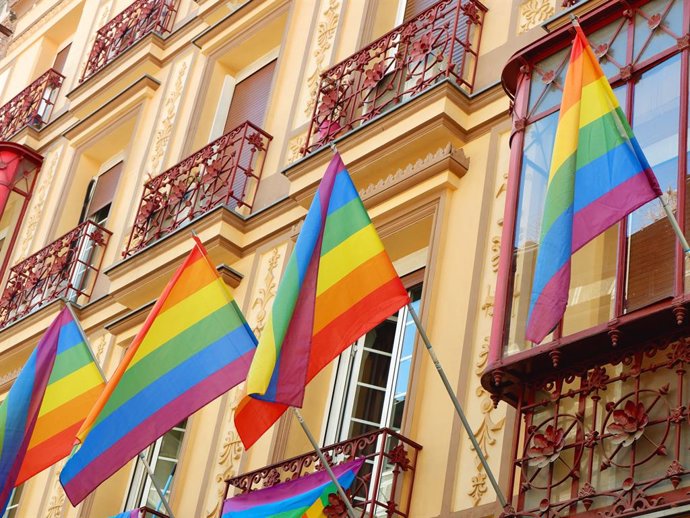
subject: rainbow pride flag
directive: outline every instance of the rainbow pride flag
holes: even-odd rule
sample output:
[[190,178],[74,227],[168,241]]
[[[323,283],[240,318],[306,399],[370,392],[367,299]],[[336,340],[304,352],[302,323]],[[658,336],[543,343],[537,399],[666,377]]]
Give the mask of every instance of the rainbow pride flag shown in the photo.
[[76,318],[67,305],[56,318],[59,329],[56,345],[56,356],[34,430],[16,482],[17,486],[31,477],[65,457],[71,452],[76,434],[93,405],[101,394],[105,386],[104,378],[94,359],[86,339]]
[[260,340],[247,380],[247,393],[236,409],[235,424],[244,445],[248,449],[279,418],[289,405],[301,407],[306,384],[324,367],[361,336],[406,304],[410,300],[392,264],[340,157],[336,153],[329,165],[312,203],[276,294],[271,314]]
[[4,513],[12,489],[69,454],[77,430],[104,386],[104,381],[94,361],[84,335],[70,310],[67,306],[59,313],[37,345],[0,407],[0,516]]
[[122,513],[120,513],[112,517],[113,518],[140,518],[141,514],[140,509],[136,509],[131,511],[126,511]]
[[77,437],[83,442],[63,468],[60,479],[70,501],[76,505],[106,479],[173,426],[245,379],[256,347],[256,340],[228,289],[209,260],[202,244],[195,238],[195,246],[162,293],[82,427]]
[[[255,491],[234,497],[226,500],[223,505],[222,518],[320,518],[324,516],[324,510],[329,504],[329,497],[337,493],[336,487],[326,471],[320,471],[315,473],[268,488]],[[347,489],[351,487],[364,461],[362,458],[331,468],[342,488]]]
[[536,267],[533,283],[526,334],[527,339],[539,343],[555,328],[565,312],[569,290],[572,254],[605,230],[644,204],[661,195],[659,185],[601,68],[580,27],[576,27],[576,31],[565,81],[547,188]]

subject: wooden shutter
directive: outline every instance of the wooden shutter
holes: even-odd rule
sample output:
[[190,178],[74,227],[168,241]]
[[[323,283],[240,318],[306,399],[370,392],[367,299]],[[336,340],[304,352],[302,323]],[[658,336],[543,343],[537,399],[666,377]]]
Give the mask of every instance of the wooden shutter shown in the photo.
[[95,186],[92,189],[91,199],[88,202],[87,218],[92,216],[105,207],[112,203],[123,166],[123,162],[118,163],[96,178]]
[[275,60],[270,63],[237,84],[235,87],[224,129],[224,134],[247,121],[249,121],[260,127],[263,125],[265,114],[270,93],[271,84],[276,64]]
[[70,43],[57,53],[55,58],[54,63],[52,68],[58,72],[62,73],[68,56],[71,45]]
[[404,23],[432,6],[440,0],[407,0],[405,10],[404,19]]

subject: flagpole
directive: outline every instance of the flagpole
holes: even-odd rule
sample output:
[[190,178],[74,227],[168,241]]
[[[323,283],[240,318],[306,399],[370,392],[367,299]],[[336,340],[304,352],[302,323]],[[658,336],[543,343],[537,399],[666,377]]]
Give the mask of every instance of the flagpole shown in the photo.
[[331,468],[328,462],[302,416],[298,408],[292,407],[293,412],[314,449],[321,462],[335,486],[336,486],[338,493],[347,509],[348,515],[351,518],[355,518],[355,511],[350,501]]
[[143,452],[140,452],[138,456],[144,466],[151,481],[151,482],[155,489],[168,514],[169,518],[175,518],[171,508],[164,494],[160,488],[154,477],[152,469],[147,461]]
[[465,430],[473,446],[495,492],[500,504],[504,510],[507,506],[507,502],[480,446],[478,443],[463,411],[459,401],[434,351],[433,347],[419,318],[411,303],[407,303],[407,308],[427,349],[436,369],[439,374]]

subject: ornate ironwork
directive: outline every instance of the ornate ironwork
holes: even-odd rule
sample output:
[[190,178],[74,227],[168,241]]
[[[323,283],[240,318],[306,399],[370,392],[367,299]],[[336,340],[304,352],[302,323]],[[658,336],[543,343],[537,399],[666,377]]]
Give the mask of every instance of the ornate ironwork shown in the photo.
[[42,75],[21,92],[0,108],[0,141],[6,141],[26,126],[31,126],[39,129],[47,124],[60,88],[65,77],[53,69],[50,69]]
[[206,146],[166,171],[146,182],[130,238],[123,256],[128,256],[174,231],[186,223],[218,206],[224,205],[230,208],[251,210],[262,172],[265,154],[273,137],[248,121]]
[[302,151],[305,155],[321,147],[354,128],[358,127],[445,79],[450,79],[461,88],[469,92],[473,86],[483,19],[486,8],[477,0],[442,0],[417,16],[378,39],[363,49],[323,73],[317,91],[317,100],[310,125],[307,143]]
[[513,477],[519,489],[514,516],[556,517],[565,516],[590,517],[625,517],[690,503],[690,452],[686,446],[690,426],[687,409],[690,405],[687,372],[690,361],[690,337],[673,341],[657,342],[636,351],[616,351],[609,363],[583,367],[572,367],[566,372],[525,383],[518,403],[515,421],[514,468]]
[[11,268],[5,289],[0,300],[0,326],[5,326],[59,298],[82,303],[88,301],[102,263],[103,253],[111,235],[110,231],[91,221],[86,221],[44,248]]
[[[365,457],[366,461],[349,493],[355,510],[361,510],[361,517],[385,516],[390,517],[408,517],[418,454],[423,447],[393,430],[384,428],[322,448],[324,454],[332,466]],[[226,480],[226,485],[235,487],[245,493],[301,477],[309,473],[323,469],[315,451]],[[340,498],[329,499],[328,516],[341,516],[343,511]]]
[[178,7],[179,0],[136,0],[128,8],[121,12],[105,25],[97,31],[95,40],[80,81],[83,82],[103,68],[147,35],[153,32],[164,34],[170,32],[173,26]]
[[168,518],[168,516],[167,515],[155,510],[148,507],[142,507],[139,509],[141,516],[141,518]]

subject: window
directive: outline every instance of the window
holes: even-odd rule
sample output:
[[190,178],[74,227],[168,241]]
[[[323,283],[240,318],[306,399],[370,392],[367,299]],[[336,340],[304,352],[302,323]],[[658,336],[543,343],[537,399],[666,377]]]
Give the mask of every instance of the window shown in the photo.
[[[330,405],[324,443],[328,444],[360,435],[384,427],[389,427],[397,431],[401,429],[410,375],[410,369],[416,329],[407,308],[403,308],[364,336],[339,357],[335,383]],[[418,285],[409,290],[414,309],[419,310],[422,287]]]
[[7,507],[4,514],[1,518],[19,518],[18,512],[19,504],[21,496],[23,489],[23,485],[17,486],[19,487],[14,488],[10,496]]
[[[187,427],[186,419],[160,438],[144,452],[148,462],[154,474],[155,480],[168,499],[169,497],[174,476],[179,460],[181,446]],[[125,510],[145,506],[158,511],[162,508],[162,503],[140,459],[137,458],[133,475],[126,501]]]
[[70,50],[71,43],[69,43],[59,51],[56,55],[52,68],[59,73],[63,74],[65,64]]
[[259,127],[263,125],[275,68],[278,61],[274,60],[235,85],[230,106],[224,127],[224,134],[248,121]]
[[[688,125],[687,115],[680,108],[688,98],[688,92],[683,90],[682,70],[687,67],[688,53],[680,50],[676,41],[689,30],[687,16],[690,6],[680,0],[652,0],[645,3],[639,3],[624,16],[613,3],[606,13],[611,22],[588,35],[590,43],[612,85],[621,105],[672,209],[677,213],[682,229],[689,224],[690,206],[687,190],[688,178],[679,158],[689,151],[680,128]],[[654,200],[599,236],[573,255],[571,282],[566,313],[561,323],[544,343],[589,329],[631,312],[683,295],[685,273],[676,253],[676,239],[658,201]],[[507,207],[515,216],[507,305],[502,316],[504,320],[502,341],[504,356],[533,347],[524,337],[548,176],[562,90],[570,52],[570,38],[566,46],[535,49],[534,59],[520,55],[521,63],[530,61],[530,66],[522,69],[525,80],[520,83],[519,92],[524,102],[515,118],[524,119],[526,126],[520,139],[513,141],[512,153],[519,153],[520,167],[510,172],[512,181],[520,183],[517,206]],[[677,210],[678,200],[685,200],[684,211]]]

